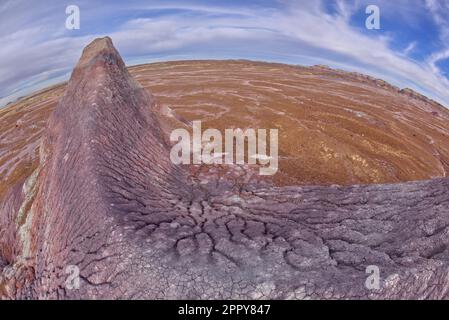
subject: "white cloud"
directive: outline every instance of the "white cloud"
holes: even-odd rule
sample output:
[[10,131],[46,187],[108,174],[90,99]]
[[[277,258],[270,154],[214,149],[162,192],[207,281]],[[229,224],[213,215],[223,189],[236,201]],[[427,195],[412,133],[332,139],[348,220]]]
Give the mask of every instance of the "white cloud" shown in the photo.
[[410,43],[409,44],[404,50],[403,53],[404,55],[408,55],[416,49],[417,43],[418,42],[414,41]]
[[[185,52],[186,48],[195,48],[206,56],[210,47],[217,47],[237,52],[259,50],[266,56],[285,50],[285,55],[308,56],[330,61],[337,65],[369,73],[393,82],[397,85],[414,87],[449,105],[449,82],[436,66],[437,62],[449,57],[449,50],[438,51],[426,61],[418,62],[406,57],[416,46],[416,42],[411,42],[403,52],[391,50],[391,39],[387,36],[374,36],[350,25],[350,18],[360,7],[358,0],[350,6],[347,1],[337,0],[337,13],[333,15],[326,14],[323,9],[322,1],[284,1],[282,9],[254,6],[248,7],[189,4],[185,1],[181,3],[152,1],[150,5],[143,5],[138,1],[131,1],[126,7],[128,11],[139,10],[148,14],[157,11],[165,10],[167,14],[141,18],[131,16],[119,24],[115,24],[97,33],[95,10],[91,2],[79,1],[83,18],[81,29],[84,34],[75,37],[61,29],[65,20],[64,11],[58,9],[57,13],[47,14],[42,22],[35,17],[36,12],[48,12],[48,6],[21,18],[26,28],[17,28],[10,10],[12,5],[9,1],[5,8],[0,5],[0,13],[9,17],[1,25],[8,29],[8,20],[16,29],[0,33],[1,48],[0,53],[0,96],[13,91],[28,79],[47,75],[56,70],[63,72],[72,68],[84,46],[96,36],[110,35],[122,54],[129,58],[149,55],[156,53],[167,55]],[[449,27],[440,16],[441,3],[434,0],[426,0],[426,5],[440,26],[443,36]],[[112,6],[105,12],[97,11],[104,20],[112,14],[118,14],[120,8]],[[168,13],[174,8],[185,10],[186,14]]]

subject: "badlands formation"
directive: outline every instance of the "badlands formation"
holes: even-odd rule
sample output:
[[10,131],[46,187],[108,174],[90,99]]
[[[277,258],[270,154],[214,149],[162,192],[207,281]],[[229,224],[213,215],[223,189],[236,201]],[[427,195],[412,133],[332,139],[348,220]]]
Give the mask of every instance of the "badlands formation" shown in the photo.
[[[15,299],[133,298],[184,299],[240,298],[245,299],[328,299],[449,298],[449,181],[446,177],[449,166],[449,113],[444,107],[408,89],[401,90],[382,81],[358,74],[333,70],[323,66],[303,67],[244,61],[190,61],[160,63],[127,68],[109,38],[102,38],[86,47],[68,83],[50,88],[23,99],[0,110],[0,298]],[[259,176],[253,166],[174,165],[170,160],[170,132],[176,128],[190,128],[193,120],[201,120],[205,128],[274,128],[279,130],[279,171],[273,176]],[[379,286],[365,285],[373,265],[381,272]],[[69,286],[67,270],[79,269],[79,286]]]

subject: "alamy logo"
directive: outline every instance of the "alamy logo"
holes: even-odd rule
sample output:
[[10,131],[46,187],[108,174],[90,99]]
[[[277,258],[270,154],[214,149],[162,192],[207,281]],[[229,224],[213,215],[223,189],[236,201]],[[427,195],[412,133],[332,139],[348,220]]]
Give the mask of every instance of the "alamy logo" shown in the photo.
[[[223,150],[223,135],[218,129],[208,129],[202,132],[201,121],[193,121],[193,138],[187,129],[177,129],[172,132],[170,136],[170,141],[177,142],[172,148],[170,154],[171,161],[175,164],[214,164],[218,165],[223,164],[245,164],[245,145],[247,145],[247,163],[251,165],[259,164],[261,166],[259,170],[259,175],[274,175],[278,169],[278,129],[270,129],[268,138],[266,129],[247,129],[243,131],[242,129],[226,129],[224,133],[224,153]],[[267,148],[267,139],[269,139],[269,148]]]
[[366,14],[368,14],[369,15],[365,21],[365,25],[368,30],[380,30],[381,26],[380,25],[380,9],[378,6],[374,5],[368,5],[366,9]]
[[80,271],[78,266],[72,265],[70,265],[66,267],[65,272],[68,276],[66,279],[65,284],[66,289],[71,290],[78,290],[80,287]]
[[68,16],[66,19],[66,24],[65,22],[66,29],[71,30],[79,30],[80,28],[80,10],[78,6],[76,5],[70,5],[66,7],[66,13]]
[[369,275],[366,279],[365,283],[365,287],[369,290],[379,290],[380,288],[380,268],[375,265],[371,265],[366,267],[366,274],[370,274]]

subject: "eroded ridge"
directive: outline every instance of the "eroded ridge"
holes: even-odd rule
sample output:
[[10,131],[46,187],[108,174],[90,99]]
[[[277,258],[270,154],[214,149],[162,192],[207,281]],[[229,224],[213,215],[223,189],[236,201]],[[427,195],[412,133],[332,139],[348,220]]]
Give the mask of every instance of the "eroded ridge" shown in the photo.
[[[43,298],[47,299],[96,298],[272,298],[287,299],[324,298],[447,298],[449,285],[448,266],[449,200],[447,179],[402,184],[343,187],[279,187],[213,176],[210,172],[199,184],[184,168],[173,166],[169,160],[168,150],[152,99],[131,77],[109,38],[96,40],[86,48],[72,75],[65,94],[51,117],[40,150],[40,165],[24,184],[15,187],[0,206],[0,296],[6,298]],[[366,267],[376,265],[381,273],[380,289],[366,288]],[[80,271],[80,287],[75,289],[67,286],[67,266],[77,266]],[[243,177],[246,169],[239,168]]]

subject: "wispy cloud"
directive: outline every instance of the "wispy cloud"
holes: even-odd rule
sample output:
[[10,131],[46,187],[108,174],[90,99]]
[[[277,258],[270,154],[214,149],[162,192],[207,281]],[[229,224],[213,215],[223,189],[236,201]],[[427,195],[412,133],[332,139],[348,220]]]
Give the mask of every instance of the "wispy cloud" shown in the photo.
[[409,44],[403,51],[404,55],[409,55],[414,49],[415,51],[416,45],[417,47],[417,43],[418,42],[414,41],[410,43]]
[[[335,0],[330,11],[328,1],[256,1],[246,5],[231,1],[214,1],[213,5],[200,1],[145,1],[131,0],[125,5],[115,1],[77,1],[82,13],[81,31],[64,30],[65,12],[66,1],[38,1],[36,6],[30,10],[27,0],[6,1],[0,5],[0,43],[0,97],[16,91],[35,88],[38,84],[60,76],[70,71],[84,46],[96,36],[110,35],[129,63],[143,57],[172,57],[178,55],[194,58],[247,58],[275,60],[292,63],[318,63],[325,61],[332,66],[368,73],[387,80],[399,86],[413,87],[449,106],[449,82],[438,66],[439,62],[449,57],[449,49],[442,45],[422,59],[410,58],[425,39],[413,39],[403,45],[398,44],[393,30],[388,29],[377,32],[363,30],[365,2],[361,0],[347,1]],[[433,0],[422,0],[413,7],[405,7],[403,0],[396,5],[390,1],[377,1],[382,13],[397,19],[391,12],[404,6],[406,11],[401,19],[410,24],[410,14],[417,21],[423,14],[430,15],[438,26],[439,33],[435,37],[445,41],[449,39],[449,25],[441,15],[449,8],[445,2]],[[357,14],[362,18],[353,22]]]
[[[430,11],[435,22],[438,26],[440,31],[439,36],[441,40],[444,44],[449,44],[449,22],[447,18],[449,15],[449,3],[441,1],[433,0],[426,0],[425,2],[428,10]],[[449,45],[445,45],[442,49],[432,54],[428,57],[427,62],[430,66],[433,72],[437,74],[441,73],[437,63],[449,58]]]

